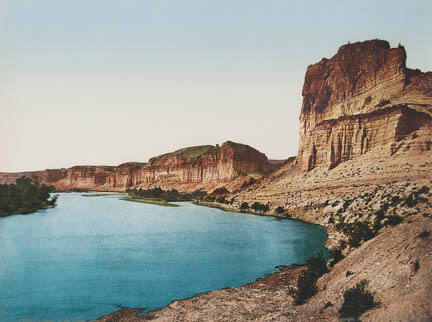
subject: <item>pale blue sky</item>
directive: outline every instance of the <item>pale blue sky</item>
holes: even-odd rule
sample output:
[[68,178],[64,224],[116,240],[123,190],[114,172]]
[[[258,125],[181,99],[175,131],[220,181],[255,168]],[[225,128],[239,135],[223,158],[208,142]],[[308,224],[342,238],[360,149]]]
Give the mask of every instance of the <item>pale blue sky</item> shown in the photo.
[[270,158],[285,158],[296,154],[298,143],[298,120],[301,104],[301,92],[306,67],[325,57],[330,58],[341,44],[375,38],[387,39],[393,47],[401,43],[408,49],[408,67],[432,70],[432,1],[328,1],[184,0],[1,0],[0,5],[0,144],[1,152],[0,171],[14,171],[64,167],[80,164],[99,164],[114,165],[128,161],[147,161],[149,157],[187,146],[221,143],[230,140],[248,144],[265,153]]

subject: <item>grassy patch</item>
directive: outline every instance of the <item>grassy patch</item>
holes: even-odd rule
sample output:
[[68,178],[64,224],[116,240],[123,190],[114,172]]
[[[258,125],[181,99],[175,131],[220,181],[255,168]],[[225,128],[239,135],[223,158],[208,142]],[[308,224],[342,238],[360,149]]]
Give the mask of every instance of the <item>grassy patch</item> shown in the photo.
[[179,207],[179,205],[173,204],[161,199],[153,199],[129,198],[121,198],[120,200],[135,202],[145,203],[149,204],[162,206],[169,207]]

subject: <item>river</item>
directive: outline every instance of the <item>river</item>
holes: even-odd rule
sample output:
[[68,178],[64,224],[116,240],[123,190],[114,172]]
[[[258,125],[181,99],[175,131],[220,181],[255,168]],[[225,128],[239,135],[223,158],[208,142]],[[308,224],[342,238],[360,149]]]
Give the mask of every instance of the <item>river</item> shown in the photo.
[[86,197],[76,193],[64,193],[59,196],[57,207],[28,215],[18,215],[0,218],[0,321],[39,320],[65,320],[92,319],[117,310],[122,307],[144,307],[151,309],[164,307],[174,300],[192,296],[205,291],[246,284],[275,271],[275,265],[301,264],[324,247],[326,233],[321,227],[297,221],[227,212],[217,209],[198,206],[188,203],[179,203],[180,207],[166,207],[120,200],[120,196]]

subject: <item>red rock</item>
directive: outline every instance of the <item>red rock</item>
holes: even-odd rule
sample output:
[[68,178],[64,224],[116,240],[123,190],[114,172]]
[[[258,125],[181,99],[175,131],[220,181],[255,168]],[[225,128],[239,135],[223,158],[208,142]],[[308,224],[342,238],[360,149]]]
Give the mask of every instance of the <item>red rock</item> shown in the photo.
[[[202,146],[187,148],[153,158],[146,164],[130,162],[116,166],[77,166],[67,169],[48,169],[39,173],[42,182],[54,186],[58,189],[65,190],[77,188],[82,189],[102,191],[124,191],[130,188],[143,188],[160,187],[164,189],[194,190],[200,188],[212,191],[217,185],[233,181],[237,177],[253,174],[264,175],[276,166],[269,163],[266,155],[249,146],[228,141],[220,146]],[[0,183],[2,180],[13,182],[21,175],[17,174],[0,174]]]
[[323,59],[318,63],[308,67],[303,88],[303,101],[300,119],[300,139],[298,159],[301,170],[308,171],[316,166],[323,165],[331,168],[342,162],[370,151],[390,155],[398,151],[397,143],[412,134],[416,136],[422,135],[422,141],[405,145],[410,149],[418,151],[428,149],[432,125],[430,116],[432,100],[432,73],[422,73],[418,70],[406,69],[406,53],[404,47],[390,48],[389,43],[380,39],[343,45],[331,59]]

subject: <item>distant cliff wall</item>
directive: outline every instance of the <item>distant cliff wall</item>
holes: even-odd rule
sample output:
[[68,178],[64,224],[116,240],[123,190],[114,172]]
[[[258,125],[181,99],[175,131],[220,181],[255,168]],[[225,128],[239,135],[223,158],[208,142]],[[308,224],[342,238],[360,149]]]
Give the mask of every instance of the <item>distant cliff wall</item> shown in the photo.
[[219,147],[211,146],[202,146],[183,149],[178,151],[150,159],[147,165],[135,173],[133,184],[134,187],[147,188],[159,186],[165,189],[177,188],[181,190],[185,189],[190,190],[196,188],[210,188],[219,183],[228,182],[240,176],[251,174],[267,174],[273,167],[264,154],[249,146],[228,141],[223,144]]
[[[143,188],[160,187],[164,189],[192,190],[199,189],[211,190],[220,184],[230,184],[234,179],[253,174],[260,176],[265,175],[278,165],[270,163],[265,155],[257,150],[247,145],[227,141],[220,146],[201,146],[186,148],[150,159],[147,164],[130,162],[117,166],[76,166],[66,169],[49,169],[37,173],[40,182],[51,185],[61,190],[70,190],[75,188],[99,191],[124,191],[130,188]],[[11,173],[2,173],[0,177],[0,182],[13,183],[19,177],[28,173],[15,174]],[[242,184],[243,180],[239,180],[238,184]]]
[[67,190],[76,188],[100,191],[124,191],[129,188],[132,182],[133,173],[144,166],[144,163],[127,163],[117,166],[76,166],[66,169],[46,169],[42,180],[46,184],[55,186],[58,189]]

